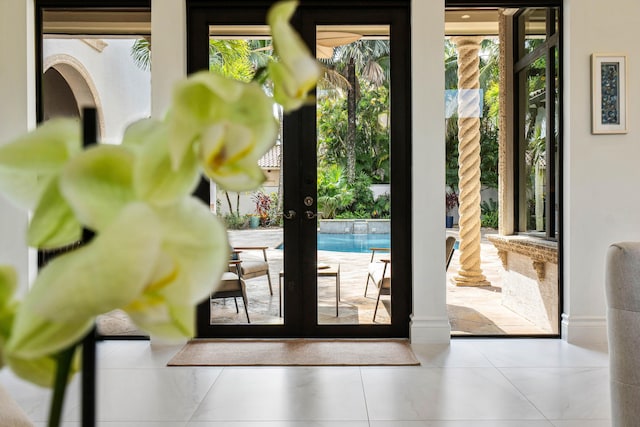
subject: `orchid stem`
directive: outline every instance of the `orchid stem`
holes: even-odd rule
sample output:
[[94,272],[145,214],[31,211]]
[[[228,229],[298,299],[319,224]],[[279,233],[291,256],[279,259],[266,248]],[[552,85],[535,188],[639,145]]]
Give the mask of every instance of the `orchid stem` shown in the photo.
[[49,418],[48,427],[59,427],[60,424],[66,389],[68,382],[71,365],[76,346],[71,346],[58,354],[55,380]]

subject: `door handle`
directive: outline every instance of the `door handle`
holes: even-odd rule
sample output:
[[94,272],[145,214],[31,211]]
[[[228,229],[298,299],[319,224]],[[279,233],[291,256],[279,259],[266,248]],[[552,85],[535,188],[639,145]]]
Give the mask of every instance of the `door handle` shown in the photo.
[[306,212],[305,210],[305,215],[308,220],[314,219],[322,215],[322,212],[319,212],[315,213],[309,210],[307,210]]
[[288,210],[287,212],[283,212],[283,217],[288,220],[293,220],[296,216],[296,211],[292,210]]

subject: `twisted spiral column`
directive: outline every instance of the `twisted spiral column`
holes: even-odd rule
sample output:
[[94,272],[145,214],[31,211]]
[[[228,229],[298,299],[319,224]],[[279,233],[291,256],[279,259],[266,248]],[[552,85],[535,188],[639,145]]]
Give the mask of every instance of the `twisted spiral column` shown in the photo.
[[480,174],[480,116],[479,53],[481,37],[471,36],[461,36],[452,38],[458,53],[458,91],[459,189],[459,206],[460,268],[455,280],[457,286],[485,286],[489,284],[482,272],[480,255],[481,227],[480,191],[481,187]]

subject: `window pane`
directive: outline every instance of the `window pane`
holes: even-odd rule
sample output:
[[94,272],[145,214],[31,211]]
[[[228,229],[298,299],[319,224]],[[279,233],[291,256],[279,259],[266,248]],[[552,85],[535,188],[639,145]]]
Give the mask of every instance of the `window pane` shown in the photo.
[[524,114],[524,136],[521,148],[523,171],[521,186],[521,202],[525,205],[520,207],[521,212],[526,212],[526,231],[542,232],[546,231],[545,212],[545,205],[547,196],[546,183],[546,148],[547,142],[546,127],[547,129],[545,100],[546,94],[546,78],[545,74],[546,58],[541,57],[523,71],[526,73],[525,84],[526,104]]
[[546,29],[547,9],[545,8],[538,9],[534,8],[528,10],[520,16],[520,23],[523,29],[523,44],[520,48],[520,57],[522,57],[533,51],[546,40]]

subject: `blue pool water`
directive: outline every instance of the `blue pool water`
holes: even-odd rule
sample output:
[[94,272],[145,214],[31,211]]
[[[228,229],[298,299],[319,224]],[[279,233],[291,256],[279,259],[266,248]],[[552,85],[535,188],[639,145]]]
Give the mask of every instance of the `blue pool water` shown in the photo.
[[[317,238],[317,246],[318,250],[341,252],[369,253],[371,247],[390,248],[390,234],[342,234],[318,233]],[[458,240],[453,247],[457,250],[459,245]],[[283,243],[276,248],[283,249]]]
[[368,253],[372,247],[390,247],[390,234],[340,234],[318,233],[317,242],[318,250],[323,250],[341,252],[347,252]]

